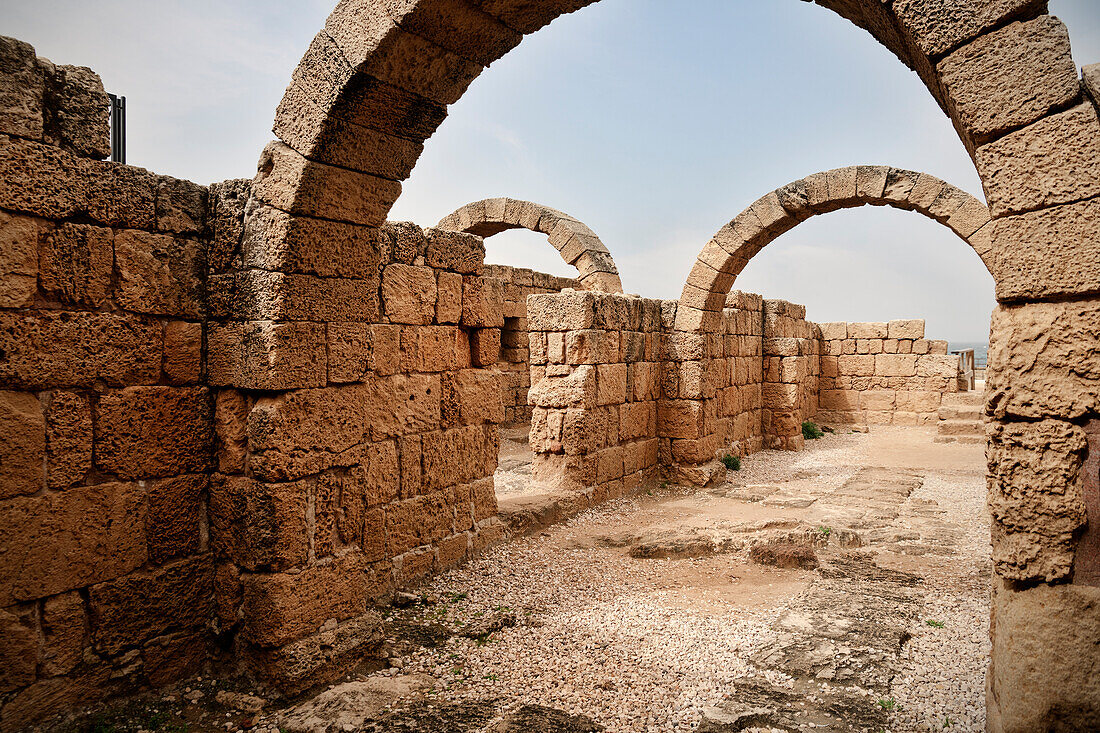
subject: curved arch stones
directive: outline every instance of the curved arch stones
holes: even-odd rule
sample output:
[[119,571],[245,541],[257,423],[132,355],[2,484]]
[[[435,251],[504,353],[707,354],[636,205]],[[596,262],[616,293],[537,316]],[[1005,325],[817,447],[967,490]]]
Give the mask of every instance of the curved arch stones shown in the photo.
[[581,289],[617,293],[623,293],[621,281],[613,259],[607,248],[590,228],[578,220],[552,208],[531,202],[506,198],[493,198],[467,204],[441,220],[435,228],[473,234],[483,237],[489,237],[506,230],[525,229],[546,234],[551,245],[558,250],[565,262],[578,268]]
[[777,189],[758,199],[729,223],[721,228],[702,249],[683,289],[675,323],[676,330],[691,331],[699,329],[705,320],[718,318],[736,277],[753,257],[766,245],[801,222],[819,214],[867,205],[892,207],[917,212],[946,225],[973,248],[996,280],[995,262],[992,253],[990,209],[976,197],[929,174],[884,166],[859,165],[816,173]]

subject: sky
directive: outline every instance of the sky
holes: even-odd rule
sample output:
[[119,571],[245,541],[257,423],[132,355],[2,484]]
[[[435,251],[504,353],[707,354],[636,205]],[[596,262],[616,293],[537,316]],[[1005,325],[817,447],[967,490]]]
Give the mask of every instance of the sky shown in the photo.
[[[626,292],[676,299],[699,250],[718,229],[763,193],[814,172],[852,164],[887,164],[931,173],[984,199],[972,162],[943,113],[918,78],[867,33],[821,7],[796,0],[603,0],[536,33],[478,77],[430,141],[389,217],[429,226],[465,203],[498,195],[531,200],[565,211],[595,229],[616,259]],[[289,75],[336,0],[0,0],[0,33],[28,41],[54,63],[90,66],[101,75],[108,91],[128,97],[128,163],[202,183],[252,176]],[[912,212],[866,207],[817,216],[777,239],[748,264],[734,287],[804,304],[812,321],[926,318],[929,338],[984,342],[994,301],[992,280],[973,251],[943,226]],[[488,261],[575,275],[540,234],[510,231],[487,240]],[[1077,66],[1100,61],[1100,7],[1095,0],[1050,0],[1050,10],[1068,24]]]

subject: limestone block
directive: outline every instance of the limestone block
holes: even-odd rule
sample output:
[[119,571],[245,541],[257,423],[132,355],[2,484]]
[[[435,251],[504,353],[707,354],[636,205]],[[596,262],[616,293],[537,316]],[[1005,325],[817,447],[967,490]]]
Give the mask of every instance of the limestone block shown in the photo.
[[38,251],[39,225],[35,220],[27,217],[13,216],[0,212],[0,307],[15,308],[30,306],[33,301],[36,290],[36,278],[38,274]]
[[501,349],[501,329],[474,329],[471,333],[470,341],[471,353],[471,362],[473,366],[492,366],[500,361]]
[[366,383],[319,389],[300,390],[277,397],[258,400],[249,416],[249,438],[254,453],[250,465],[255,476],[264,480],[289,480],[316,473],[347,461],[347,451],[388,438],[438,429],[440,421],[440,381],[438,375],[398,375],[376,378]]
[[393,323],[420,324],[430,324],[435,316],[437,299],[437,286],[434,272],[430,268],[396,264],[391,264],[384,269],[382,279],[382,299],[386,315]]
[[1017,300],[1055,295],[1083,294],[1100,291],[1100,237],[1096,236],[1097,224],[1100,220],[1100,198],[993,220],[993,241],[998,244],[993,256],[993,269],[997,282],[997,298],[1003,301]]
[[924,377],[954,379],[958,376],[959,360],[956,355],[936,354],[923,355],[917,359],[917,376]]
[[259,321],[265,320],[306,321],[377,321],[379,312],[378,291],[379,282],[376,278],[362,279],[328,277],[324,278],[306,274],[273,272],[249,269],[244,271],[209,276],[207,283],[208,295],[207,304],[211,317]]
[[962,205],[947,218],[946,224],[960,236],[967,240],[982,259],[986,261],[988,253],[983,244],[976,239],[971,239],[976,233],[990,221],[990,214],[989,207],[981,201],[969,196]]
[[1100,307],[1094,302],[1033,303],[1014,307],[999,306],[993,313],[987,377],[987,397],[992,414],[997,417],[1015,416],[1027,418],[1056,417],[1080,419],[1100,411]]
[[86,67],[70,66],[56,66],[49,81],[50,89],[47,99],[51,107],[49,124],[46,130],[46,139],[84,157],[103,159],[110,155],[109,110],[109,100],[99,76]]
[[470,348],[464,332],[452,326],[406,326],[401,329],[400,351],[401,357],[401,370],[408,372],[439,372],[469,366]]
[[996,26],[1006,19],[1019,16],[1040,6],[1035,0],[986,0],[982,2],[959,3],[952,0],[893,0],[892,6],[895,15],[914,40],[921,51],[927,55],[938,57],[954,49],[963,43]]
[[857,181],[858,171],[856,165],[831,170],[826,172],[829,201],[835,206],[847,206],[858,202],[857,187]]
[[597,466],[597,482],[602,483],[621,478],[623,474],[624,459],[623,454],[623,448],[620,446],[613,446],[600,451],[596,454]]
[[224,325],[211,324],[208,333],[208,380],[211,385],[247,389],[279,390],[323,386],[327,379],[326,337],[324,324],[309,323],[231,322]]
[[459,484],[466,484],[492,474],[496,467],[498,445],[496,429],[490,425],[474,425],[422,434],[423,478],[423,491],[428,492]]
[[329,219],[370,226],[378,226],[383,222],[390,207],[400,193],[400,184],[391,180],[311,161],[280,142],[272,142],[265,148],[260,160],[258,173],[252,184],[253,195],[262,202],[292,214]]
[[921,174],[917,172],[901,169],[891,168],[888,173],[883,195],[884,199],[892,204],[904,209],[911,209],[913,205],[909,203],[910,196]]
[[161,175],[158,179],[155,205],[157,231],[184,234],[204,234],[207,228],[206,219],[210,206],[208,202],[209,193],[208,188],[188,181]]
[[882,322],[868,322],[864,323],[847,323],[848,338],[865,339],[881,339],[889,337],[888,330],[888,323]]
[[910,339],[912,340],[924,338],[925,323],[923,319],[916,319],[912,320],[893,320],[888,323],[888,337],[891,339]]
[[628,370],[626,364],[600,364],[597,368],[597,405],[618,405],[627,401],[628,391]]
[[51,676],[67,674],[81,662],[84,645],[84,640],[88,623],[83,600],[77,592],[70,592],[47,598],[43,604],[42,617],[43,637],[42,664],[44,673]]
[[1044,420],[1032,423],[994,424],[990,432],[987,453],[989,468],[989,500],[993,521],[993,559],[998,576],[1017,581],[1043,580],[1050,582],[1068,577],[1072,571],[1075,542],[1074,534],[1086,521],[1080,472],[1088,448],[1084,430],[1072,424],[1053,420]]
[[[327,277],[346,277],[367,278],[380,276],[382,260],[388,259],[398,230],[391,224],[383,229],[302,216],[295,216],[269,206],[253,205],[241,226],[241,250],[245,266],[272,271],[311,274]],[[422,241],[423,233],[417,228],[410,236]],[[234,229],[228,221],[226,237],[232,237]],[[215,236],[219,230],[216,208]]]
[[820,323],[822,334],[822,339],[827,340],[841,340],[847,338],[847,323],[843,322]]
[[219,558],[227,559],[243,569],[252,570],[269,568],[276,571],[304,565],[308,559],[309,535],[307,516],[310,488],[305,481],[278,484],[261,482],[242,476],[216,476],[210,484],[209,507],[210,530],[213,547]]
[[0,313],[0,347],[6,358],[0,364],[0,381],[15,387],[47,389],[62,387],[91,387],[98,378],[112,386],[139,383],[154,383],[159,380],[162,345],[162,331],[159,324],[137,317],[103,313],[69,312],[39,312],[35,313]]
[[[605,410],[583,409],[567,409],[564,416],[562,431],[562,441],[565,452],[571,455],[593,453],[607,446],[608,420],[608,414]],[[594,477],[592,483],[596,483]]]
[[373,351],[373,333],[369,325],[364,323],[346,323],[334,322],[326,324],[326,331],[328,360],[328,381],[334,383],[344,383],[362,381],[374,366]]
[[911,353],[921,355],[929,353],[930,343],[928,340],[922,339],[918,339],[913,341],[911,348]]
[[949,55],[936,65],[951,108],[964,127],[979,143],[987,141],[1008,130],[1034,122],[1052,109],[1065,106],[1078,96],[1080,89],[1066,28],[1056,17],[1044,15],[1029,21],[1015,22],[984,35]]
[[207,222],[211,235],[211,241],[208,252],[208,270],[213,273],[226,271],[233,263],[235,258],[241,255],[241,243],[243,228],[245,207],[250,193],[250,182],[243,179],[235,179],[212,184],[209,188],[209,199],[210,209]]
[[113,483],[87,487],[74,487],[63,492],[11,499],[0,506],[0,606],[49,596],[121,576],[146,563],[144,492],[135,485]]
[[504,406],[500,382],[496,373],[483,369],[465,369],[444,374],[441,379],[442,395],[441,399],[442,421],[445,426],[470,425],[485,423],[497,424],[504,422]]
[[425,251],[425,258],[428,266],[468,275],[476,275],[481,273],[485,256],[485,248],[482,238],[469,234],[431,229],[426,229],[427,244]]
[[41,404],[35,395],[22,392],[0,392],[0,424],[3,428],[0,432],[0,455],[5,456],[0,471],[0,499],[40,492],[44,484],[43,464],[46,453],[46,424]]
[[694,439],[703,436],[704,402],[697,400],[662,400],[658,406],[658,418],[657,433],[660,437],[669,438]]
[[1100,165],[1100,123],[1094,106],[1086,101],[1064,112],[1049,116],[978,149],[976,159],[993,215],[998,216],[1086,199],[1100,195],[1100,183],[1094,173]]
[[[859,406],[861,410],[871,411],[890,412],[894,410],[896,405],[896,395],[894,391],[890,390],[872,390],[859,393]],[[883,424],[890,424],[888,420]]]
[[44,100],[46,66],[38,61],[33,46],[13,38],[0,36],[0,125],[0,132],[7,135],[14,135],[38,140],[42,139],[44,127]]
[[857,195],[860,200],[871,201],[877,201],[882,198],[885,188],[890,168],[885,166],[870,166],[862,165],[856,167],[857,185]]
[[160,564],[179,558],[198,554],[204,550],[204,506],[209,480],[207,475],[188,475],[149,482],[147,492],[147,525],[148,549],[151,561]]
[[[55,489],[63,489],[82,482],[92,467],[92,414],[90,402],[83,394],[58,391],[51,396],[46,416],[46,478],[48,486]],[[19,454],[6,449],[4,455],[13,459]],[[7,434],[13,437],[18,434],[13,430]]]
[[583,365],[575,368],[569,375],[562,377],[546,377],[533,384],[528,394],[528,405],[545,408],[572,408],[593,407],[597,405],[597,367]]
[[1094,706],[1082,701],[1099,699],[1100,687],[1095,676],[1087,673],[1088,664],[1067,664],[1067,660],[1085,660],[1092,654],[1100,637],[1097,620],[1100,607],[1100,589],[1079,584],[1038,585],[1014,588],[1005,583],[994,581],[991,613],[997,632],[992,638],[991,663],[989,674],[989,716],[991,729],[1039,730],[1062,727],[1083,730],[1097,727],[1100,722]]
[[164,340],[164,372],[169,381],[174,384],[185,384],[198,382],[201,374],[202,358],[202,339],[203,331],[202,324],[182,321],[170,321],[165,325]]
[[[47,295],[66,303],[99,307],[107,300],[111,286],[112,271],[114,264],[113,237],[111,230],[92,226],[65,223],[43,237],[39,253],[40,284]],[[128,250],[122,254],[126,259]]]
[[140,313],[198,318],[203,315],[202,280],[205,261],[200,242],[134,230],[123,230],[115,235],[115,263],[118,273],[118,291],[116,297],[123,308]]
[[582,364],[593,364],[606,363],[611,360],[608,341],[608,332],[597,330],[577,330],[565,334],[565,353],[567,363],[575,365]]
[[206,387],[186,387],[180,388],[155,386],[151,387],[131,387],[105,394],[100,399],[95,408],[95,451],[97,469],[124,478],[149,478],[203,472],[210,467],[213,440],[211,398]]
[[637,403],[628,403],[621,406],[619,413],[619,436],[621,440],[631,440],[641,438],[652,438],[656,436],[658,408],[656,402],[652,401]]
[[462,324],[467,327],[490,328],[499,328],[504,325],[503,306],[503,282],[495,278],[467,276],[463,280]]
[[856,411],[859,407],[859,392],[848,390],[822,390],[820,394],[820,406],[822,410],[839,411]]
[[292,574],[282,573],[245,575],[243,579],[243,598],[248,640],[255,644],[266,647],[278,646],[317,630],[329,619],[345,620],[362,614],[366,610],[367,586],[360,579],[365,570],[364,561],[360,553],[352,552]]
[[898,410],[919,414],[934,413],[939,407],[941,403],[941,393],[935,391],[915,390],[899,390],[896,394],[896,405]]
[[218,442],[218,470],[223,473],[243,473],[245,457],[247,453],[247,417],[249,409],[248,401],[243,394],[235,390],[219,390],[216,394],[214,416],[215,432]]
[[897,354],[877,354],[875,358],[875,375],[891,377],[905,377],[916,376],[918,357],[913,355]]
[[872,355],[842,355],[837,357],[839,374],[847,376],[870,376],[874,374],[876,356]]
[[462,276],[456,273],[446,272],[439,272],[437,281],[436,322],[442,324],[458,323],[461,318],[462,300]]

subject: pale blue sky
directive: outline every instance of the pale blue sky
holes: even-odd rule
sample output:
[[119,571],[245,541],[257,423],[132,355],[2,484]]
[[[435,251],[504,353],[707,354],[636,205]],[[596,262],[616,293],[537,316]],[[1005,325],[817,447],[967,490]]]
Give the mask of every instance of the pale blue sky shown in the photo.
[[[627,291],[654,297],[676,298],[698,250],[717,229],[762,193],[812,172],[857,163],[892,164],[930,172],[981,197],[973,166],[947,120],[916,76],[867,34],[821,7],[793,0],[604,0],[537,33],[478,78],[430,142],[390,217],[430,225],[463,203],[495,195],[531,199],[569,212],[595,229],[615,255]],[[134,164],[203,183],[253,175],[258,154],[270,135],[273,111],[298,60],[335,0],[272,1],[0,0],[0,33],[27,40],[54,62],[92,66],[110,91],[128,96],[128,159]],[[977,257],[943,227],[916,214],[867,207],[818,217],[784,235],[749,263],[737,287],[806,304],[817,321],[926,317],[930,337],[983,341],[993,303],[991,281]],[[1069,25],[1077,65],[1100,61],[1100,5],[1094,0],[1051,0],[1050,9]],[[543,237],[510,232],[488,240],[489,260],[570,274]]]

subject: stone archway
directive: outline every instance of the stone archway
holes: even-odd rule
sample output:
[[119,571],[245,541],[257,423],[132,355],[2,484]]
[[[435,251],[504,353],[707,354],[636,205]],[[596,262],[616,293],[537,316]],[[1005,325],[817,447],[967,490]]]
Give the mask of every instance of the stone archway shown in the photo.
[[706,321],[719,317],[736,278],[752,257],[777,237],[813,216],[842,209],[873,205],[915,211],[946,225],[975,250],[996,281],[996,261],[992,256],[991,219],[988,207],[975,197],[929,174],[884,166],[859,165],[816,173],[772,191],[758,199],[717,232],[701,251],[683,289],[676,318],[676,331],[698,330]]
[[[1095,326],[1100,288],[1100,126],[1094,104],[1083,96],[1065,27],[1036,0],[817,0],[870,33],[919,76],[951,120],[978,169],[992,214],[987,255],[1000,305],[993,319],[988,411],[995,417],[988,452],[995,569],[989,703],[990,730],[1029,730],[1056,725],[1086,728],[1100,724],[1100,684],[1094,674],[1100,637],[1100,590],[1076,581],[1074,564],[1096,559],[1077,557],[1087,482],[1082,474],[1088,443],[1082,426],[1100,415],[1100,378]],[[480,71],[554,18],[590,4],[595,0],[342,0],[306,53],[278,110],[274,130],[279,139],[264,150],[244,240],[268,269],[280,273],[331,271],[348,278],[347,287],[372,282],[370,271],[332,265],[348,251],[370,246],[427,140]],[[246,288],[235,306],[236,317],[272,335],[263,357],[248,366],[257,383],[292,386],[267,376],[300,353],[323,346],[324,337],[303,328],[279,328],[310,308],[317,291],[311,287]],[[679,325],[690,329],[693,318],[685,314]]]
[[579,272],[581,289],[619,293],[623,292],[618,272],[610,252],[591,229],[578,220],[552,208],[531,202],[507,198],[493,198],[467,204],[441,220],[435,228],[473,234],[486,238],[510,229],[525,229],[546,234],[551,245],[559,252],[566,263],[575,266]]

